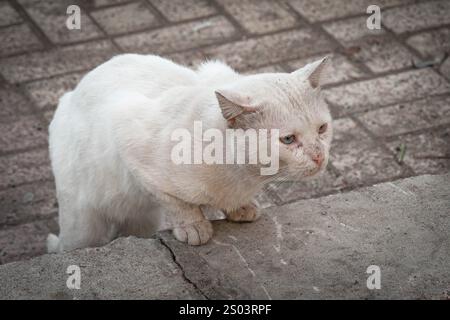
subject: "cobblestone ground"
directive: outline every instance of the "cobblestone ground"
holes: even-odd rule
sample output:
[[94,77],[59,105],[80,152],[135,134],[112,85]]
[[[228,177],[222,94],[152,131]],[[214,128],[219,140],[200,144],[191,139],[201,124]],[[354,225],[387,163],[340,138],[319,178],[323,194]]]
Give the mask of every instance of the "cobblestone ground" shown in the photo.
[[[129,1],[118,0],[68,1],[9,0],[0,3],[0,263],[28,258],[44,253],[45,239],[49,231],[57,231],[57,205],[47,149],[47,128],[60,95],[73,87],[85,73],[98,64],[121,52],[153,53],[167,56],[180,63],[194,65],[206,58],[221,58],[241,72],[290,71],[328,53],[333,55],[333,72],[327,80],[325,93],[335,118],[335,138],[329,170],[319,179],[307,183],[289,182],[270,186],[259,198],[262,206],[269,207],[348,190],[357,187],[414,175],[448,172],[450,168],[450,1],[378,0],[288,0],[284,1],[254,0],[169,0]],[[382,9],[382,30],[369,30],[366,26],[366,7],[377,3]],[[68,30],[65,25],[67,6],[75,3],[82,8],[81,30]]]

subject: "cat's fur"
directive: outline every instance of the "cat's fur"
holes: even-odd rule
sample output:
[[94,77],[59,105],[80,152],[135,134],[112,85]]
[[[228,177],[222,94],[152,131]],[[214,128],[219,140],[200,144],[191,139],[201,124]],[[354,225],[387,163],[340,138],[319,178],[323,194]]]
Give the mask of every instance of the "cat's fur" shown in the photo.
[[[58,192],[60,236],[48,235],[48,251],[55,252],[105,244],[120,235],[151,236],[158,228],[163,216],[169,216],[174,226],[173,233],[178,240],[194,245],[206,243],[212,236],[212,225],[203,215],[201,208],[207,206],[223,210],[229,219],[235,221],[252,221],[258,217],[257,208],[251,201],[265,183],[281,176],[306,177],[314,175],[326,167],[331,138],[331,116],[320,94],[320,78],[326,64],[326,59],[311,64],[293,73],[271,73],[247,76],[241,75],[221,62],[206,62],[195,71],[156,56],[127,54],[118,56],[99,66],[84,77],[74,91],[66,93],[61,99],[50,127],[50,155]],[[242,165],[175,165],[170,158],[171,150],[175,143],[171,139],[171,132],[177,128],[191,129],[195,120],[202,120],[203,129],[216,128],[222,131],[229,127],[278,128],[281,136],[295,133],[299,139],[298,144],[288,146],[280,143],[280,172],[274,176],[260,176],[258,166]],[[324,123],[328,123],[328,130],[319,136],[317,130]],[[228,108],[236,108],[241,111],[230,115]],[[319,156],[322,162],[312,161]]]

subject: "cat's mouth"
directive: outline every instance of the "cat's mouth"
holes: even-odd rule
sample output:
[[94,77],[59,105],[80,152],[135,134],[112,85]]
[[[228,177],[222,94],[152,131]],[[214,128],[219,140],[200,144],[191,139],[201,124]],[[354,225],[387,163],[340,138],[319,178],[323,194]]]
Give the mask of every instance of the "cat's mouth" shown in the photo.
[[326,162],[325,162],[320,165],[308,171],[308,177],[313,177],[321,174],[325,171],[327,164]]

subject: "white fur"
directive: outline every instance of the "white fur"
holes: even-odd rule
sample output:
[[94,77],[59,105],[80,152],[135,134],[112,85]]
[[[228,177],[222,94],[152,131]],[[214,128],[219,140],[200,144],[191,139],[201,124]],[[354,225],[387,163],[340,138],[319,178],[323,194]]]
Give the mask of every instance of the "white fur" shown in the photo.
[[212,226],[203,216],[201,206],[207,206],[233,212],[246,208],[242,214],[233,214],[231,220],[245,221],[252,220],[258,216],[250,205],[253,197],[268,180],[258,175],[254,169],[246,166],[202,165],[175,165],[169,158],[174,144],[169,137],[175,128],[192,128],[194,120],[202,120],[204,129],[217,128],[224,131],[229,124],[223,117],[215,92],[227,92],[228,98],[244,95],[249,103],[259,106],[265,118],[255,119],[255,127],[278,127],[282,133],[301,130],[304,148],[293,150],[281,145],[280,159],[288,168],[288,172],[308,177],[325,167],[318,168],[307,155],[310,150],[322,150],[327,161],[331,132],[319,139],[315,128],[323,122],[330,122],[331,118],[317,90],[312,89],[307,80],[307,72],[287,74],[240,75],[221,62],[208,62],[195,71],[156,56],[127,54],[118,56],[99,66],[84,77],[74,91],[66,93],[61,99],[49,129],[50,155],[57,188],[60,232],[59,237],[48,235],[48,252],[56,252],[91,246],[103,245],[120,235],[150,236],[159,229],[166,215],[173,221],[175,238],[193,245],[205,243],[212,235]]

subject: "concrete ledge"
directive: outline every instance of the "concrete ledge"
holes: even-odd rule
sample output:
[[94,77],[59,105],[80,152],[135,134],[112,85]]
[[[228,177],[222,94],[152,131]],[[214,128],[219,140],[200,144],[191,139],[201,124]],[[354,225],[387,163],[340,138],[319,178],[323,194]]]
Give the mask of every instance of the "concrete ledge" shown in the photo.
[[[46,255],[30,260],[0,266],[0,299],[42,298],[55,299],[93,299],[122,298],[165,299],[176,298],[199,299],[209,298],[214,299],[324,299],[377,299],[381,298],[408,299],[447,299],[450,293],[450,174],[433,176],[422,176],[377,185],[348,193],[301,201],[285,206],[266,209],[260,221],[249,224],[235,224],[222,221],[215,222],[215,235],[211,242],[201,247],[190,247],[177,242],[166,232],[159,234],[156,239],[123,238],[102,248],[86,249],[58,255]],[[71,290],[66,287],[68,265],[78,265],[81,269],[81,290]],[[378,265],[381,271],[381,289],[368,290],[366,268],[371,265]]]

